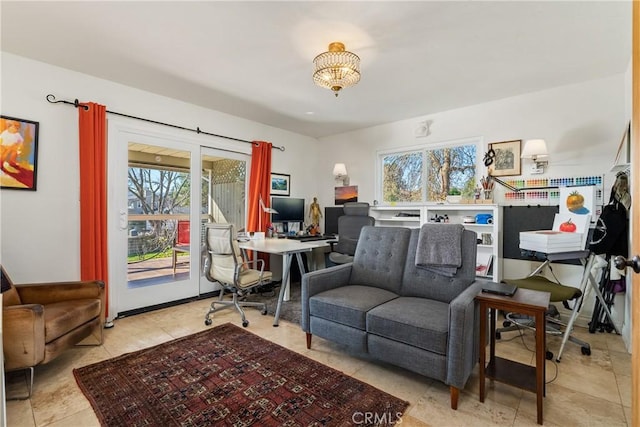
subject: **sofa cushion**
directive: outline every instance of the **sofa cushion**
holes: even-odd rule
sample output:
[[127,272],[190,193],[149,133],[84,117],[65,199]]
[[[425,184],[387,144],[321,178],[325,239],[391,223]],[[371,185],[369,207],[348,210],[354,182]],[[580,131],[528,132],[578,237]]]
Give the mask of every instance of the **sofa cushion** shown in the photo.
[[367,325],[367,332],[373,334],[394,340],[442,355],[446,355],[448,336],[449,305],[438,301],[413,297],[400,297],[369,310],[366,317]]
[[45,342],[49,343],[67,333],[101,315],[101,303],[99,299],[84,299],[82,300],[72,300],[47,304],[44,306],[45,326]]
[[373,308],[397,297],[397,295],[393,293],[383,289],[373,287],[353,285],[349,285],[332,289],[316,294],[309,299],[310,316],[314,317],[318,317],[362,330],[366,330],[366,313]]
[[349,284],[354,285],[366,285],[388,290],[398,295],[400,289],[411,230],[406,228],[365,226],[361,232],[353,262],[352,272]]
[[416,266],[415,261],[420,229],[412,230],[407,252],[406,261],[402,282],[402,286],[398,293],[402,296],[413,297],[422,297],[448,303],[474,282],[476,277],[475,264],[477,248],[477,236],[475,232],[467,230],[463,230],[462,243],[462,255],[463,263],[454,277],[447,277]]

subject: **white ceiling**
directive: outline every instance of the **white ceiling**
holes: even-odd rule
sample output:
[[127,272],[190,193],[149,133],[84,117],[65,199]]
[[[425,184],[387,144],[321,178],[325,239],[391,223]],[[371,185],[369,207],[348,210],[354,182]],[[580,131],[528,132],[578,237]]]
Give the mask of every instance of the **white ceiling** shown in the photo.
[[[1,2],[1,50],[314,137],[320,137],[568,84],[624,73],[631,58],[631,2],[604,1],[534,2],[431,1],[269,2],[172,1],[168,2]],[[361,58],[362,81],[354,87],[343,90],[337,99],[332,92],[312,84],[312,59],[334,41],[341,41]],[[84,98],[82,93],[58,94],[57,98]]]

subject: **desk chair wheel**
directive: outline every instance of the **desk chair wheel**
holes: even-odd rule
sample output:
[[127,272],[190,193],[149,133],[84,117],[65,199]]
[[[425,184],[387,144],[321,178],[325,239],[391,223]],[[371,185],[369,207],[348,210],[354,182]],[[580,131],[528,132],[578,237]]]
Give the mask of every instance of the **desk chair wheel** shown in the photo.
[[581,353],[584,355],[590,356],[591,355],[591,351],[590,346],[585,346],[581,347]]
[[210,326],[212,324],[212,320],[210,319],[205,319],[204,323],[205,323],[206,326]]
[[554,356],[553,352],[547,350],[545,356],[547,361],[548,360],[552,360]]
[[261,313],[263,316],[267,314],[267,310],[266,308],[262,310]]
[[249,321],[247,320],[243,320],[242,322],[242,326],[246,328],[249,324]]
[[501,339],[501,333],[498,331],[496,331],[495,334],[496,339],[499,340]]

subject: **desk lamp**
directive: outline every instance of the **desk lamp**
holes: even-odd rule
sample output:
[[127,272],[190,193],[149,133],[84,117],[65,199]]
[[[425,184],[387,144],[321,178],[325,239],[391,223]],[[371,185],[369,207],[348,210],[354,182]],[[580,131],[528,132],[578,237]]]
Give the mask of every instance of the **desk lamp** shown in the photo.
[[[261,194],[259,199],[260,207],[264,213],[273,214],[278,214],[279,212],[273,208],[267,207],[266,206],[263,201]],[[259,232],[264,234],[264,230],[262,228],[262,213],[260,213],[259,216]]]

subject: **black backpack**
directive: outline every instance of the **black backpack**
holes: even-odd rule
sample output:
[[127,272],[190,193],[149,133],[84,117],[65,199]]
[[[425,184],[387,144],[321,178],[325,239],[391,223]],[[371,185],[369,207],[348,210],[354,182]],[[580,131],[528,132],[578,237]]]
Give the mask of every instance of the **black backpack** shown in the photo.
[[589,246],[589,250],[597,254],[605,254],[610,256],[617,255],[628,256],[628,225],[627,211],[624,205],[616,200],[614,196],[614,191],[612,188],[609,204],[605,205],[601,214],[597,221]]

